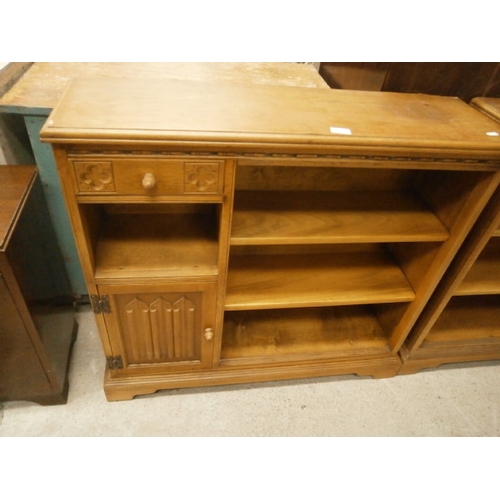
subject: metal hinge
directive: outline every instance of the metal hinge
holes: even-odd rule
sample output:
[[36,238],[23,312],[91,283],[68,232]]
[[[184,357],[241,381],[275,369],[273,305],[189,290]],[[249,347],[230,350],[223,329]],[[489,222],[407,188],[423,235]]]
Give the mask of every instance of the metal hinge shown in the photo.
[[111,356],[106,358],[107,365],[108,369],[122,369],[123,365],[121,356]]
[[111,313],[110,303],[109,302],[109,298],[107,295],[103,295],[100,297],[97,295],[91,295],[90,297],[92,309],[95,314],[107,313],[107,314]]

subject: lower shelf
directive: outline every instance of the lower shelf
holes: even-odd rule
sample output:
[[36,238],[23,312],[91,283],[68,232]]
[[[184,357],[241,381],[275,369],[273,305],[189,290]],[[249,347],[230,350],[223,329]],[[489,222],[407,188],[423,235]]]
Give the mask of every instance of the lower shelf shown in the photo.
[[453,297],[427,336],[420,349],[433,344],[449,343],[451,348],[459,342],[500,342],[500,295],[479,295],[475,296]]
[[399,374],[411,374],[427,368],[434,368],[444,364],[494,360],[500,359],[500,295],[474,295],[472,296],[456,296],[452,298],[430,331],[422,344],[414,352],[409,352],[404,345],[400,353],[403,363]]
[[221,366],[241,365],[297,361],[305,359],[336,359],[356,357],[384,357],[390,354],[386,335],[369,306],[349,306],[347,307],[333,307],[275,310],[226,312],[221,357]]

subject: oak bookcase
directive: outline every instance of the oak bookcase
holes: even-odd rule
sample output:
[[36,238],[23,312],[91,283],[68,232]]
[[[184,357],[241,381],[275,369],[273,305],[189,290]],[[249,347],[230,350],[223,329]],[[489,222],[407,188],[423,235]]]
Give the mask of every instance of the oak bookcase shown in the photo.
[[401,369],[400,349],[466,237],[494,193],[500,179],[500,138],[487,135],[495,123],[456,98],[258,85],[122,79],[75,79],[43,128],[42,141],[52,143],[79,252],[107,359],[104,389],[108,400],[126,399],[164,389],[286,379],[351,373],[380,377],[394,376]]
[[[500,358],[500,188],[495,193],[479,218],[413,329],[402,347],[401,354],[404,362],[400,373],[413,373],[424,368],[433,367],[446,363],[491,360]],[[500,123],[500,100],[493,98],[475,98],[471,105]],[[493,123],[489,135],[500,135],[500,125]]]

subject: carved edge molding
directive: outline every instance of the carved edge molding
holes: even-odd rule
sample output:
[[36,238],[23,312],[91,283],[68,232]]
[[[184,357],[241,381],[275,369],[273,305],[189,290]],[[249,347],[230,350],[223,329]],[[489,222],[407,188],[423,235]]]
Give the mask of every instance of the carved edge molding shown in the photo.
[[315,159],[338,160],[373,161],[396,162],[404,162],[415,163],[419,162],[430,163],[463,164],[474,164],[498,166],[500,163],[500,159],[462,158],[431,157],[409,156],[369,155],[339,154],[312,154],[290,153],[252,153],[216,152],[210,151],[204,152],[182,151],[122,150],[72,150],[71,155],[92,155],[149,156],[176,157],[180,156],[187,157],[219,157],[239,159],[248,158],[295,159]]

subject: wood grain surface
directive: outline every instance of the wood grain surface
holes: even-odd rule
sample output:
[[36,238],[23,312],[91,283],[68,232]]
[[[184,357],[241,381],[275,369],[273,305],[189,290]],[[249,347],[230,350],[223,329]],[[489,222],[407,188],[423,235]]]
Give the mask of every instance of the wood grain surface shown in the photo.
[[49,111],[55,107],[69,84],[74,78],[89,77],[122,79],[126,78],[187,80],[203,82],[230,81],[282,86],[298,86],[328,88],[327,84],[314,68],[308,65],[285,63],[167,63],[154,62],[150,63],[103,62],[36,62],[23,76],[0,100],[0,106],[12,108],[36,108]]

